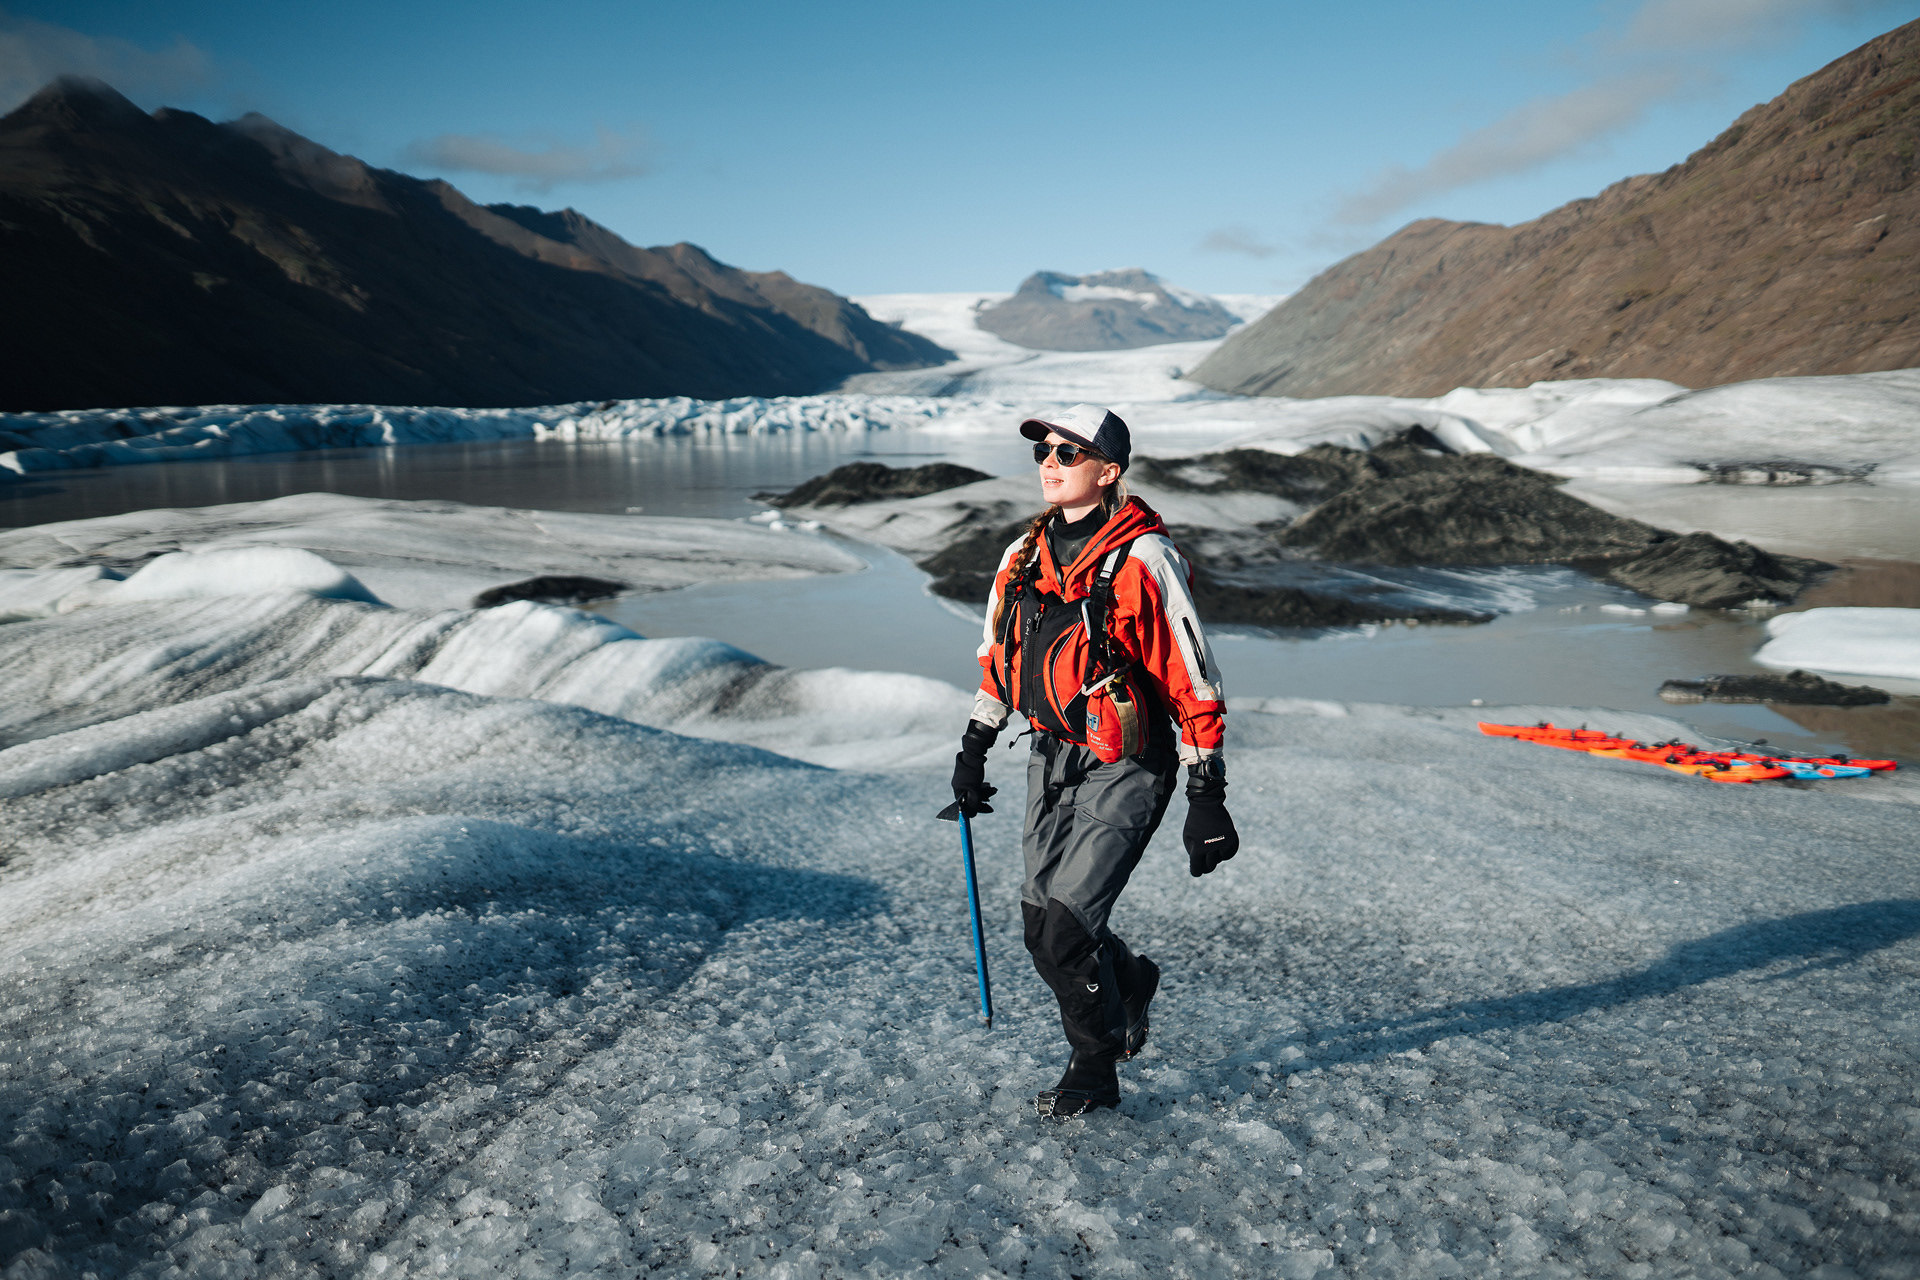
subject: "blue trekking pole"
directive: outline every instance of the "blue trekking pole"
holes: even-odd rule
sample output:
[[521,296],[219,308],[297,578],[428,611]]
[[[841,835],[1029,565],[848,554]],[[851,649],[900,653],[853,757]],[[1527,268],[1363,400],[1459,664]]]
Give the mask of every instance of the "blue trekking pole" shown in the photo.
[[985,950],[975,867],[968,816],[962,811],[956,814],[959,826],[971,913],[973,939],[979,988],[981,1012],[989,1030],[993,1019],[988,968]]

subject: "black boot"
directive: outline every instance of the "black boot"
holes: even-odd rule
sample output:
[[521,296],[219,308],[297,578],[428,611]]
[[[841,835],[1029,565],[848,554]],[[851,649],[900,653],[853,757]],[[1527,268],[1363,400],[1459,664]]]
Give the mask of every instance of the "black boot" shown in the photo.
[[1120,1097],[1115,1060],[1110,1056],[1090,1054],[1075,1049],[1061,1079],[1054,1089],[1041,1092],[1035,1099],[1037,1112],[1040,1117],[1067,1118],[1081,1115],[1093,1109],[1117,1107]]
[[1130,1059],[1138,1054],[1146,1044],[1149,1031],[1148,1008],[1158,988],[1161,972],[1150,958],[1133,954],[1124,939],[1109,933],[1101,949],[1102,978],[1111,983],[1120,1000],[1113,1021],[1124,1024],[1121,1059]]
[[1149,1028],[1148,1008],[1157,990],[1160,974],[1158,967],[1146,956],[1134,958],[1133,971],[1129,982],[1123,985],[1123,1004],[1126,1011],[1127,1024],[1123,1057],[1130,1060],[1143,1049],[1148,1040]]

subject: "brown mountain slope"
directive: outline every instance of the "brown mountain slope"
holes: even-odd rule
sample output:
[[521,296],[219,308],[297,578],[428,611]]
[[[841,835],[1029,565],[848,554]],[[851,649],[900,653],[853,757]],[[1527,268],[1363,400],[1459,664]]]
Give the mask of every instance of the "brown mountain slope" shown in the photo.
[[1664,173],[1634,177],[1514,228],[1423,220],[1329,269],[1273,311],[1226,342],[1190,376],[1216,390],[1260,395],[1441,394],[1457,386],[1514,386],[1541,380],[1600,376],[1665,378],[1694,388],[1768,376],[1850,373],[1920,366],[1920,183],[1916,182],[1916,140],[1920,138],[1920,25],[1918,20],[1870,42],[1746,113],[1708,146]]
[[59,81],[0,121],[0,262],[6,283],[0,326],[0,410],[251,402],[358,402],[478,406],[680,394],[709,398],[816,392],[855,372],[936,364],[949,354],[931,342],[878,322],[844,298],[777,273],[743,273],[688,245],[642,250],[576,213],[476,205],[446,182],[422,181],[335,153],[258,115],[220,126],[190,113],[162,110],[149,116],[102,83]]

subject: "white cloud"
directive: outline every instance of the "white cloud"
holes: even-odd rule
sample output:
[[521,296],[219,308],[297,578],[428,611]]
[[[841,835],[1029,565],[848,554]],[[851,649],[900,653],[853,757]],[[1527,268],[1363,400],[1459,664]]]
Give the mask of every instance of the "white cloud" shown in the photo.
[[181,38],[161,49],[147,49],[123,39],[93,37],[67,27],[0,12],[0,111],[9,111],[60,75],[82,75],[103,80],[127,96],[147,98],[184,92],[206,85],[213,77],[211,62],[203,51]]
[[1432,195],[1496,177],[1523,172],[1576,152],[1636,123],[1652,103],[1672,95],[1687,82],[1678,68],[1660,67],[1587,85],[1562,95],[1528,102],[1494,123],[1472,131],[1416,169],[1393,165],[1380,172],[1368,188],[1344,201],[1338,215],[1343,222],[1370,223]]
[[1389,166],[1341,204],[1336,217],[1345,224],[1368,225],[1438,194],[1492,178],[1525,172],[1583,151],[1635,125],[1651,107],[1718,79],[1715,69],[1703,62],[1703,55],[1727,54],[1771,45],[1790,37],[1808,20],[1853,18],[1900,7],[1896,0],[1644,0],[1619,26],[1590,36],[1583,60],[1611,68],[1567,92],[1529,102],[1488,125],[1477,127],[1417,167]]
[[1824,18],[1847,19],[1898,6],[1878,0],[1645,0],[1617,41],[1615,47],[1663,52],[1712,48],[1735,48],[1762,45],[1776,40],[1806,20]]
[[1266,242],[1251,228],[1237,224],[1212,230],[1204,237],[1199,246],[1200,251],[1239,254],[1258,259],[1270,257],[1278,251],[1276,246]]
[[646,138],[638,129],[623,133],[602,128],[591,145],[572,145],[553,138],[531,140],[531,145],[517,145],[493,135],[443,134],[409,144],[405,153],[409,161],[435,170],[478,173],[517,178],[520,190],[547,192],[559,184],[605,182],[640,176],[648,171]]

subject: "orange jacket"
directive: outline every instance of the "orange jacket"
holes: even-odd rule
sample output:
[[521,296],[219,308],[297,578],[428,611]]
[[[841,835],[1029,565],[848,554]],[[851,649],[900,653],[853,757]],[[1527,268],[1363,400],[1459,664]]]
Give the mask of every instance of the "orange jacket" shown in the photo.
[[[1024,535],[1008,547],[997,568],[979,655],[984,674],[972,718],[999,728],[1023,704],[1022,691],[1042,690],[1058,709],[1074,699],[1086,677],[1086,619],[1098,626],[1097,602],[1089,599],[1104,560],[1122,544],[1132,543],[1112,582],[1113,605],[1107,628],[1110,639],[1181,728],[1180,758],[1188,763],[1220,752],[1223,735],[1224,698],[1218,665],[1196,613],[1190,589],[1191,569],[1166,533],[1163,520],[1136,496],[1114,513],[1070,566],[1056,565],[1046,536],[1036,539],[1030,590],[1038,593],[1053,621],[1046,628],[1037,671],[1027,652],[1035,635],[1023,626],[1018,600],[1009,600],[1006,619],[997,633],[994,618],[1009,590],[1009,577],[1018,571]],[[1082,741],[1055,728],[1056,737]]]

